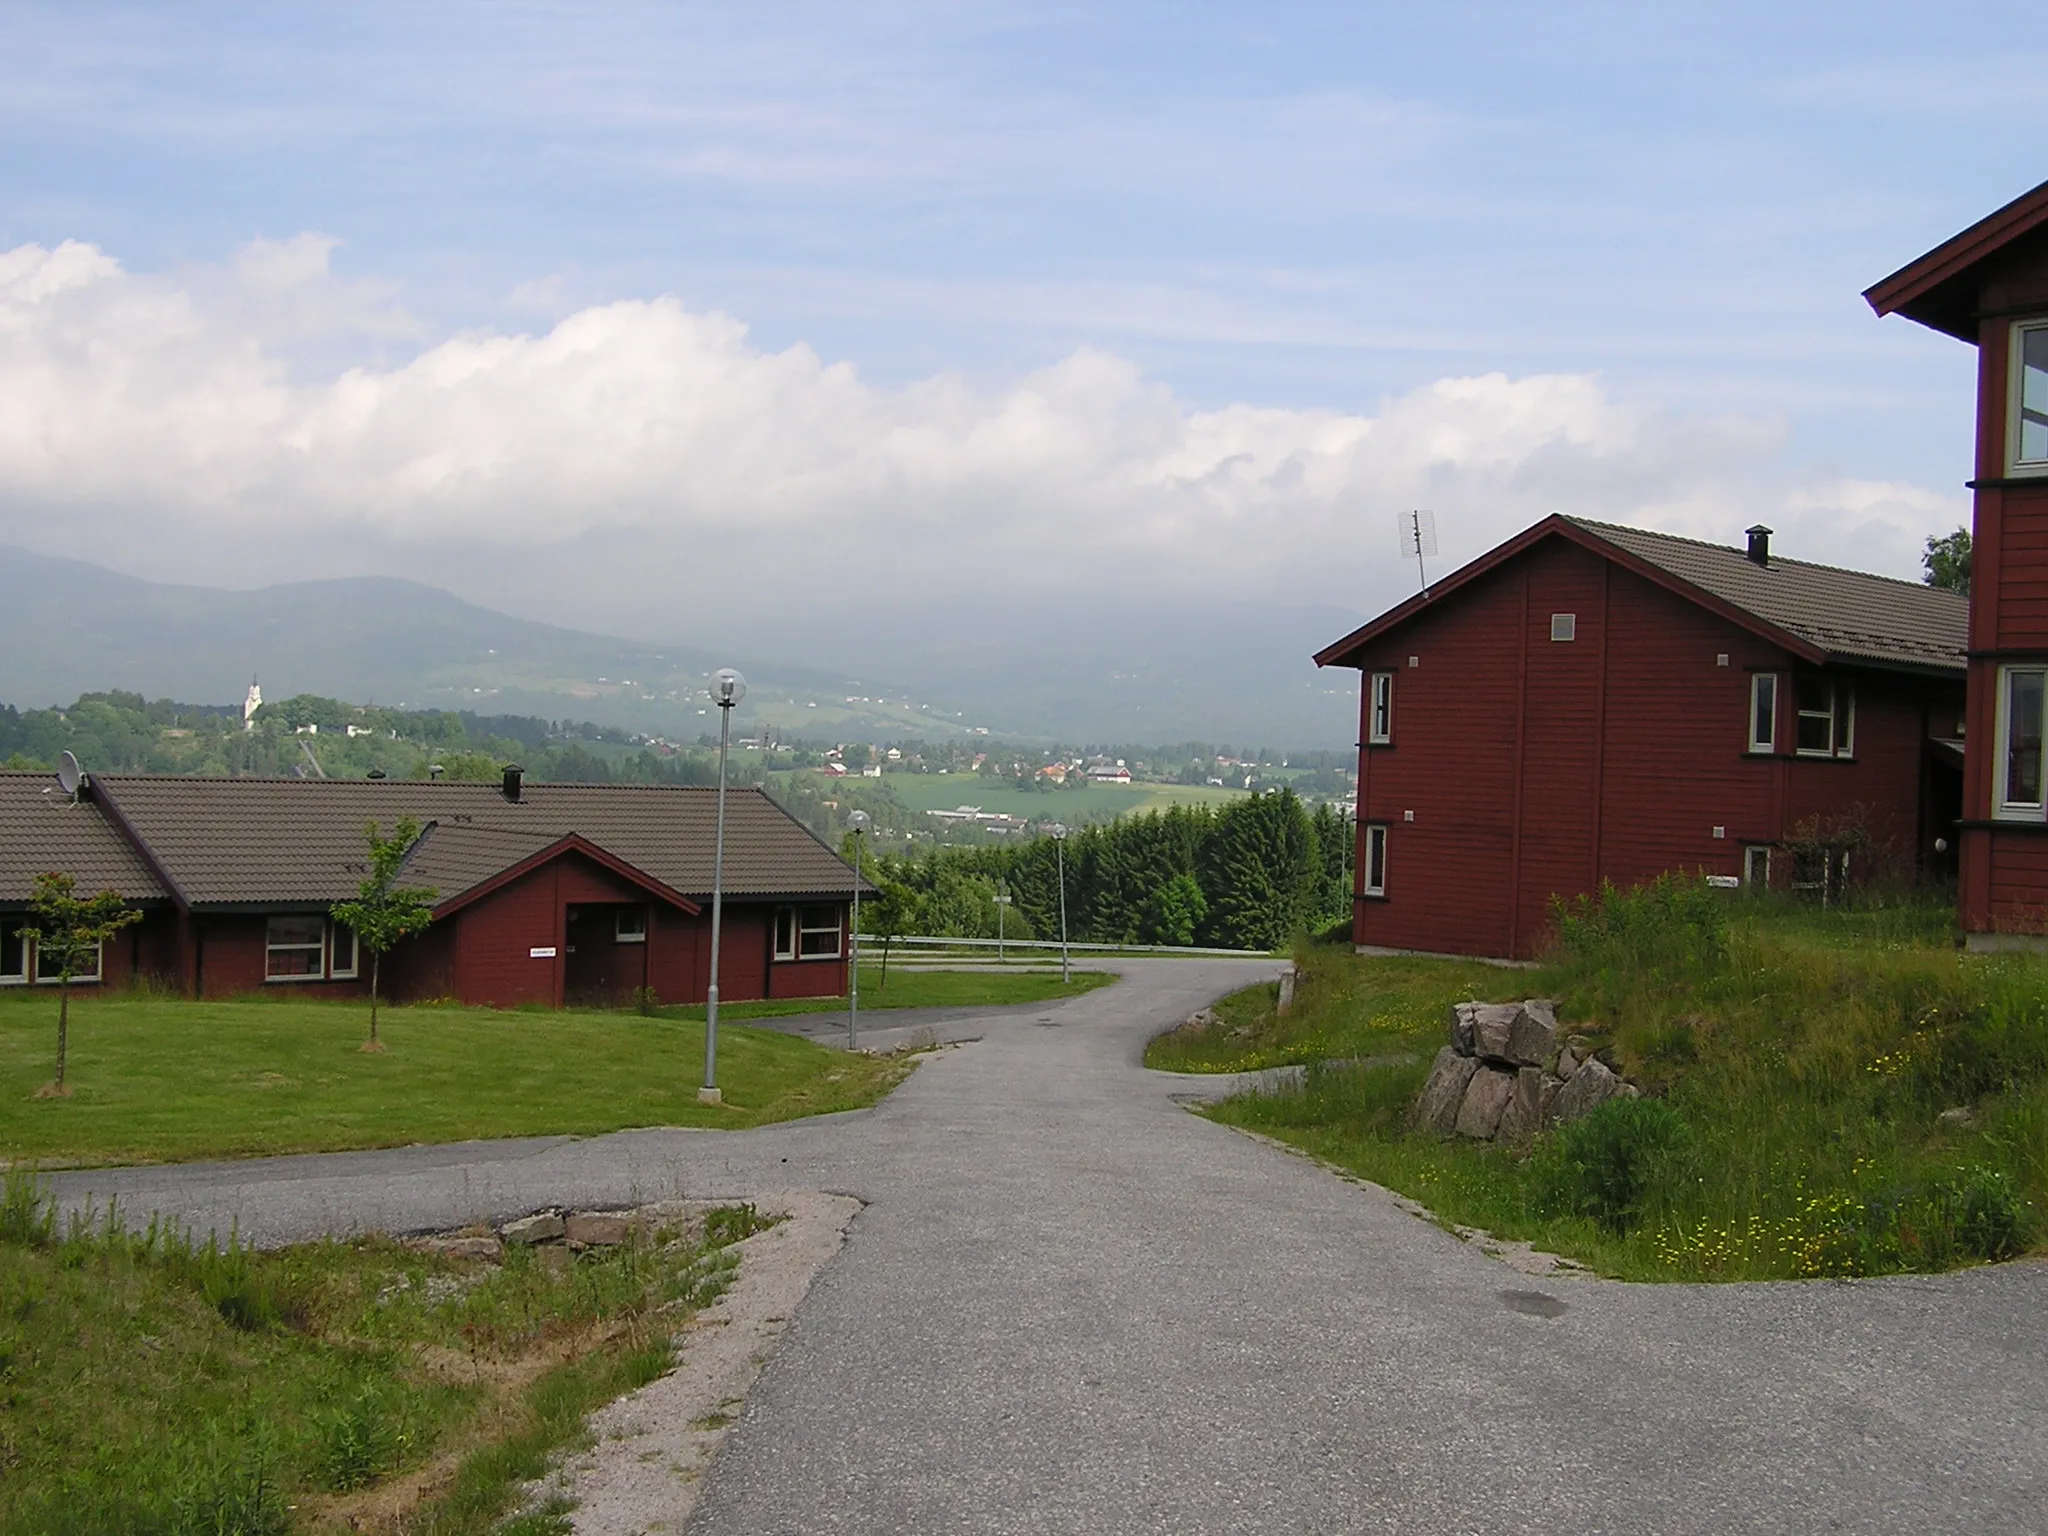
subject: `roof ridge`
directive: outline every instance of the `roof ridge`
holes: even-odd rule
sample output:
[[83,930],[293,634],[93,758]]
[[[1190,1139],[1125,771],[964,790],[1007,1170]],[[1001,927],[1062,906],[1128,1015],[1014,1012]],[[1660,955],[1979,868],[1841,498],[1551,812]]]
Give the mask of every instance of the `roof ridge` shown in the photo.
[[[1768,569],[1780,565],[1795,566],[1897,585],[1916,592],[1942,595],[1967,604],[1967,597],[1927,583],[1858,569],[1773,554]],[[1573,514],[1560,514],[1567,521],[1591,530],[1614,530],[1712,550],[1747,560],[1746,554],[1741,547],[1634,525],[1602,522]]]

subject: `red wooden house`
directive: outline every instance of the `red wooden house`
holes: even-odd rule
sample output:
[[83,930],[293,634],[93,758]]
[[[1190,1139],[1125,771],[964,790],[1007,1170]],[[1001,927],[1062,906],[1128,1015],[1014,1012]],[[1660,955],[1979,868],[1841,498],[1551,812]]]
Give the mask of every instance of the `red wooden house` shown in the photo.
[[[146,913],[110,945],[93,980],[156,979],[191,996],[222,997],[280,990],[321,996],[365,990],[369,970],[351,934],[327,916],[333,903],[352,898],[365,870],[364,825],[414,817],[425,830],[407,857],[402,883],[437,893],[433,924],[384,959],[386,994],[495,1005],[619,1003],[646,987],[663,1003],[703,1001],[707,990],[715,792],[696,788],[527,783],[512,769],[501,783],[215,779],[114,775],[93,777],[75,800],[46,775],[0,772],[0,987],[45,982],[22,922],[34,875],[53,870],[73,875],[82,891],[119,890]],[[723,1000],[839,995],[845,991],[845,915],[855,875],[831,850],[757,789],[729,791],[720,985]]]
[[1916,868],[1938,865],[1953,835],[1960,794],[1966,600],[1925,586],[1775,556],[1761,527],[1744,550],[1553,515],[1317,654],[1316,662],[1363,672],[1354,935],[1362,947],[1516,958],[1535,956],[1551,933],[1553,899],[1694,868],[1727,885],[1838,883],[1849,859]]
[[2044,789],[2043,740],[2044,692],[2048,692],[2048,183],[2044,183],[1871,288],[1865,296],[1879,315],[1897,313],[1976,346],[1979,352],[1969,653],[1969,739],[1989,749],[1972,752],[1965,786],[1959,900],[1960,921],[1973,947],[2033,946],[2048,934],[2048,789]]

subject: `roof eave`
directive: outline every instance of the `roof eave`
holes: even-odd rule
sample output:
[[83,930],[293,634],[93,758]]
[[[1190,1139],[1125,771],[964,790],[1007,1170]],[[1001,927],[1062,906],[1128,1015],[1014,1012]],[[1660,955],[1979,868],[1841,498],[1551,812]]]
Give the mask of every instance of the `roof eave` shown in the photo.
[[1953,306],[1934,302],[1939,290],[2013,241],[2048,223],[2048,182],[2044,182],[1865,290],[1864,297],[1878,317],[1896,313],[1961,340],[1976,342],[1974,301],[1959,319],[1952,311]]
[[573,851],[587,857],[613,873],[693,917],[703,910],[696,902],[651,875],[573,832],[558,839],[493,875],[439,902],[432,910],[436,921],[469,905],[555,859]]

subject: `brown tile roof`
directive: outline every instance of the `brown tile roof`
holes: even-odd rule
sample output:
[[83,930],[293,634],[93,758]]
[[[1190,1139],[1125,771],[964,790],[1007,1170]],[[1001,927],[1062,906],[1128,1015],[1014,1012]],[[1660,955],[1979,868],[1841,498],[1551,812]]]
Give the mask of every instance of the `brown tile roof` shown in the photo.
[[1568,517],[1570,523],[1772,625],[1789,632],[1838,658],[1963,671],[1967,646],[1968,598],[1923,584],[1771,555],[1767,567],[1752,562],[1743,550],[1635,528]]
[[[326,903],[355,895],[365,864],[363,826],[373,818],[388,830],[405,814],[452,830],[422,847],[413,875],[446,899],[573,833],[687,897],[710,896],[716,790],[690,787],[526,783],[521,803],[508,802],[496,783],[218,778],[105,775],[95,785],[155,858],[186,901],[196,904]],[[728,791],[725,890],[729,896],[851,896],[853,873],[827,846],[756,788]]]
[[21,903],[29,898],[36,875],[52,871],[72,874],[82,895],[112,889],[135,901],[165,899],[167,892],[89,794],[75,803],[58,788],[53,774],[0,772],[0,903]]

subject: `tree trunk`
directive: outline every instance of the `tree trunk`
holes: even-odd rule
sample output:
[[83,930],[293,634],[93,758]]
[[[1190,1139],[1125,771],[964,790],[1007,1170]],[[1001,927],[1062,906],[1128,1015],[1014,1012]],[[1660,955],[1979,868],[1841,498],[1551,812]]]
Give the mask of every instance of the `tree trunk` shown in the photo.
[[370,1038],[369,1043],[373,1050],[380,1045],[378,1035],[378,1010],[380,983],[380,971],[381,953],[373,951],[372,958]]
[[893,935],[884,935],[884,953],[878,990],[885,989],[887,977],[890,948]]
[[66,976],[60,983],[60,1015],[57,1048],[55,1087],[61,1092],[65,1085],[68,1039],[68,1008],[69,980]]

